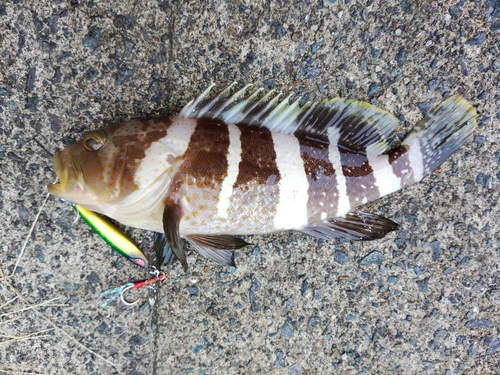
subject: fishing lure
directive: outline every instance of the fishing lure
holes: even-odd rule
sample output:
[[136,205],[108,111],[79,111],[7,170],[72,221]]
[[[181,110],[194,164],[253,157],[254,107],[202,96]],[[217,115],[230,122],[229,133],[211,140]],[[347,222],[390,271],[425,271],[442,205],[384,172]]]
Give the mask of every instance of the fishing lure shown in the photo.
[[110,222],[101,215],[86,209],[79,205],[72,205],[72,206],[87,224],[117,252],[135,264],[149,271],[149,261],[145,255],[135,244]]
[[163,280],[167,277],[165,273],[156,269],[156,267],[149,265],[149,261],[145,255],[135,244],[110,222],[102,216],[79,205],[71,205],[89,226],[117,252],[135,264],[147,270],[152,278],[127,284],[102,292],[99,297],[105,297],[110,296],[100,306],[101,308],[106,306],[118,297],[123,305],[130,307],[138,303],[139,299],[133,302],[126,301],[125,294],[128,290],[136,290],[145,286],[151,287],[155,283]]

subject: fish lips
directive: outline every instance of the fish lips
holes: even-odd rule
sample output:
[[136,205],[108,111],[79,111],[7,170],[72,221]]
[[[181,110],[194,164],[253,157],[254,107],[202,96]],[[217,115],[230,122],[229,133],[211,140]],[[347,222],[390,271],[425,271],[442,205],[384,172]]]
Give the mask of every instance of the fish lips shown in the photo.
[[82,169],[77,160],[66,150],[62,150],[53,156],[54,169],[56,174],[59,179],[60,183],[56,184],[48,184],[48,192],[58,197],[72,201],[76,201],[75,197],[83,194],[85,190],[85,186]]

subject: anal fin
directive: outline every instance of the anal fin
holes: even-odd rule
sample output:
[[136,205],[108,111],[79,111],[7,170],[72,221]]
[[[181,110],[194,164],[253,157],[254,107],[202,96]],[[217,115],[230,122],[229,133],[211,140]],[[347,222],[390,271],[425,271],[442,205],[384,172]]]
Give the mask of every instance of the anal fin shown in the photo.
[[235,266],[234,255],[233,251],[229,250],[224,250],[211,248],[200,244],[195,242],[190,242],[194,249],[199,253],[205,257],[221,265]]
[[217,249],[237,250],[250,244],[242,239],[238,237],[230,235],[190,235],[186,237],[192,242],[195,242],[201,245],[212,248]]
[[238,237],[230,235],[190,235],[186,237],[192,245],[196,251],[197,251],[205,257],[219,264],[235,266],[233,252],[250,244]]
[[349,213],[344,217],[333,218],[314,223],[301,230],[304,233],[318,238],[327,239],[335,237],[345,238],[351,240],[371,240],[383,238],[388,233],[397,229],[399,225],[390,220],[378,215],[356,211]]

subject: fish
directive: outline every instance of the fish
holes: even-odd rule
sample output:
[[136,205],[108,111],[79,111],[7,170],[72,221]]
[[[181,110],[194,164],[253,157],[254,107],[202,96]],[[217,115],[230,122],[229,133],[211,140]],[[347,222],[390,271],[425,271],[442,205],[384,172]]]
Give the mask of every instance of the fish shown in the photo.
[[395,222],[379,215],[360,211],[358,207],[421,181],[451,156],[467,139],[477,126],[477,113],[473,106],[460,95],[449,97],[427,114],[398,142],[396,131],[399,122],[395,116],[380,108],[358,100],[339,98],[303,103],[272,91],[265,94],[259,89],[252,92],[250,84],[237,89],[233,83],[212,97],[213,83],[200,95],[186,105],[176,117],[133,119],[84,133],[81,139],[54,155],[53,164],[60,183],[47,185],[51,194],[113,219],[125,225],[156,232],[154,246],[160,266],[179,260],[185,272],[188,268],[186,250],[189,246],[207,258],[223,265],[234,265],[233,252],[250,244],[239,236],[295,230],[320,239],[339,237],[351,240],[376,240],[399,228]]

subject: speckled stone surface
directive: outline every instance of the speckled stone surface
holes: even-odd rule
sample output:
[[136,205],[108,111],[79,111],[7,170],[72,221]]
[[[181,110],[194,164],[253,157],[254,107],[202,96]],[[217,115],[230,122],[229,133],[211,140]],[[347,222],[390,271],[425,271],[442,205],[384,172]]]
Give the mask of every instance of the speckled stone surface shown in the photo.
[[[233,374],[237,373],[316,374],[495,374],[500,372],[500,215],[498,202],[500,191],[500,4],[498,0],[457,1],[278,1],[106,1],[14,0],[0,3],[0,269],[0,373],[81,374]],[[238,253],[237,268],[221,267],[193,254],[189,257],[190,271],[185,275],[178,264],[168,270],[169,278],[161,284],[152,305],[154,294],[141,291],[139,305],[129,311],[112,304],[100,309],[99,292],[146,276],[144,272],[118,256],[81,221],[74,223],[75,214],[67,204],[47,195],[46,185],[55,181],[50,155],[88,131],[119,120],[148,115],[174,115],[213,81],[221,88],[232,81],[291,92],[310,100],[339,96],[366,100],[394,113],[401,121],[399,130],[403,135],[426,111],[449,95],[460,93],[470,100],[480,113],[478,130],[456,154],[424,182],[364,207],[400,223],[400,229],[381,240],[364,243],[320,241],[290,232],[248,238],[256,247]],[[125,228],[150,255],[152,233]]]

